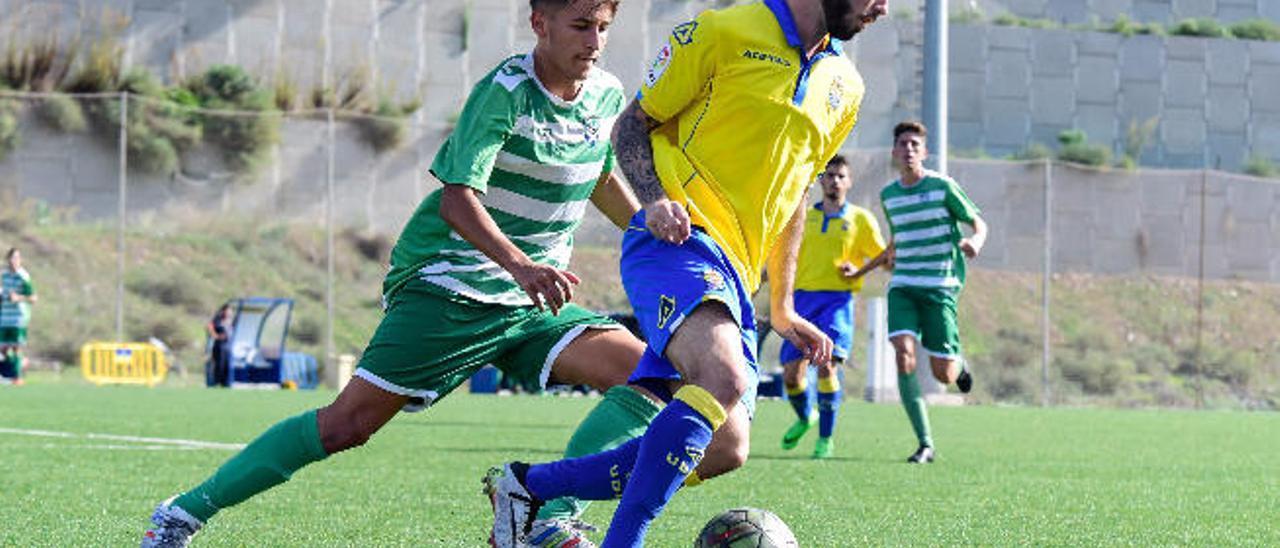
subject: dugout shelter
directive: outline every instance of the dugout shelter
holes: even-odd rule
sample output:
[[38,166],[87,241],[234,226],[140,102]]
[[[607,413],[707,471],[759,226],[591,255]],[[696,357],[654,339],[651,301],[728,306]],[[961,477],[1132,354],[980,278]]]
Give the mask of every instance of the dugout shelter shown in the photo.
[[[294,303],[292,299],[264,297],[246,297],[231,300],[227,303],[233,312],[225,356],[227,371],[227,386],[235,388],[277,388],[283,385],[312,389],[318,384],[317,361],[309,355],[286,352],[287,337]],[[206,363],[207,385],[213,385],[213,363]],[[214,340],[210,339],[206,342],[211,349]]]

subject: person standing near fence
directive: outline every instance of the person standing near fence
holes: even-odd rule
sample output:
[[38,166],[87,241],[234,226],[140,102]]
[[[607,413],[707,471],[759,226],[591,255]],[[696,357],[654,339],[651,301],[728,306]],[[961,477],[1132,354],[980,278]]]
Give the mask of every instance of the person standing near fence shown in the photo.
[[206,325],[206,331],[210,341],[208,386],[228,386],[230,382],[229,374],[230,348],[229,344],[233,318],[231,307],[229,303],[222,305]]
[[29,273],[24,269],[21,252],[15,247],[9,249],[7,256],[7,267],[0,276],[0,355],[8,363],[13,375],[13,384],[18,385],[23,384],[22,372],[24,357],[24,348],[27,338],[27,330],[30,319],[30,308],[38,299]]
[[[885,245],[878,223],[870,211],[847,202],[846,197],[852,183],[848,160],[843,156],[837,155],[829,160],[819,179],[823,199],[807,210],[803,238],[797,260],[794,299],[796,312],[827,334],[833,341],[832,359],[823,363],[810,363],[795,345],[784,339],[779,358],[784,367],[784,384],[788,398],[799,419],[783,435],[781,445],[784,450],[792,450],[815,423],[820,427],[813,455],[817,459],[831,458],[833,450],[832,438],[842,394],[837,366],[850,358],[853,338],[856,294],[861,291],[866,270],[859,269],[884,252]],[[817,386],[808,385],[809,365],[817,366]]]
[[[957,302],[965,282],[966,270],[965,260],[976,258],[987,239],[988,229],[977,208],[957,182],[945,175],[925,169],[927,128],[919,122],[901,122],[894,128],[893,161],[901,177],[882,188],[880,199],[892,236],[891,248],[867,266],[873,268],[882,262],[891,261],[893,270],[887,297],[889,339],[895,350],[900,397],[919,442],[918,450],[907,459],[911,463],[929,463],[935,458],[926,406],[916,375],[917,362],[916,345],[917,339],[928,356],[933,375],[942,384],[955,383],[962,393],[970,392],[973,380],[961,357],[962,350],[957,319]],[[963,236],[961,223],[973,228],[970,237]]]

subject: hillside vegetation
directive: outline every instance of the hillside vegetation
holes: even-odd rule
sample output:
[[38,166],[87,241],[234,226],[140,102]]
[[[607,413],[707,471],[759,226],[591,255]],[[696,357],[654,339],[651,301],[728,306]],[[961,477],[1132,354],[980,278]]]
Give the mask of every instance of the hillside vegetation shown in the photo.
[[[1097,403],[1128,406],[1207,406],[1273,409],[1280,405],[1280,345],[1273,330],[1280,308],[1280,286],[1243,282],[1205,282],[1203,332],[1197,336],[1196,281],[1143,276],[1105,277],[1059,274],[1052,285],[1052,364],[1049,375],[1053,403]],[[219,218],[184,214],[181,226],[155,219],[136,223],[126,232],[125,335],[128,340],[159,339],[172,349],[179,368],[198,378],[203,363],[204,325],[216,307],[229,298],[252,295],[293,298],[296,302],[288,347],[322,357],[326,323],[326,248],[324,227],[296,222]],[[115,339],[116,229],[112,223],[78,223],[30,204],[10,202],[0,209],[0,245],[21,247],[41,298],[33,313],[29,348],[35,367],[72,366],[84,342]],[[967,357],[979,376],[974,400],[1038,404],[1041,396],[1041,275],[983,270],[978,262],[961,301],[961,319]],[[334,288],[334,342],[336,353],[359,354],[380,318],[380,286],[394,237],[341,229],[335,233]],[[620,286],[614,247],[579,247],[572,267],[583,279],[577,302],[594,309],[626,312],[629,308]],[[861,394],[865,339],[860,320],[853,363],[858,369],[846,375],[851,395]],[[877,273],[868,283],[868,295],[883,294],[884,277]],[[766,370],[776,365],[775,341],[761,357]],[[767,288],[757,296],[758,314],[767,314]]]

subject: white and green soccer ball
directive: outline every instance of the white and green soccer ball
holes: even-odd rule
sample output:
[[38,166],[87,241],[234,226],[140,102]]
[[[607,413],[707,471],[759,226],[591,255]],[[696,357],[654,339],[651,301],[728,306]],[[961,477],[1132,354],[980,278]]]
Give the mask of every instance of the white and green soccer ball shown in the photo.
[[788,526],[776,515],[766,510],[756,508],[745,507],[728,510],[712,518],[703,528],[694,541],[694,548],[770,548],[799,547],[798,543]]

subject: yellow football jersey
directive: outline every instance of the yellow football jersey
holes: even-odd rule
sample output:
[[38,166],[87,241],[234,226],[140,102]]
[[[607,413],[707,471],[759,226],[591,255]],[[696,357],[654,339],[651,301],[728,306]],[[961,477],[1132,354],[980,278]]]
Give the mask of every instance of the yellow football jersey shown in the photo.
[[795,289],[809,291],[848,291],[856,293],[861,291],[865,277],[854,280],[847,279],[840,274],[840,265],[846,262],[852,263],[856,269],[880,254],[885,248],[885,242],[876,219],[869,210],[847,203],[837,214],[828,216],[822,209],[820,202],[807,212],[803,239],[797,263]]
[[669,198],[685,205],[695,225],[703,228],[724,250],[751,292],[758,288],[765,263],[774,243],[805,196],[806,188],[842,144],[853,127],[864,91],[863,81],[837,40],[828,40],[820,52],[806,59],[790,10],[783,0],[767,1],[701,13],[695,20],[676,26],[651,63],[639,94],[640,107],[662,124],[651,133],[656,171]]

